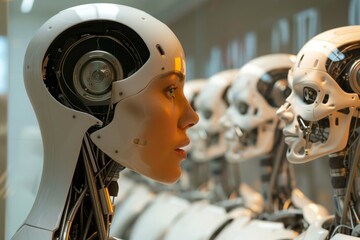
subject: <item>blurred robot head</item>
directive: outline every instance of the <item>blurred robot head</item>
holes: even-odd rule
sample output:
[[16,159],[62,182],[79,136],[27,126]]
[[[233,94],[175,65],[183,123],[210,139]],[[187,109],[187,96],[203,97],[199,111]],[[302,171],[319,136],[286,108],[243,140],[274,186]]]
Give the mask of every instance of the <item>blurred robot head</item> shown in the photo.
[[64,141],[70,141],[70,147],[79,149],[84,135],[88,132],[96,146],[111,158],[122,165],[156,180],[172,183],[180,174],[180,162],[186,154],[181,148],[189,142],[185,130],[197,122],[197,117],[184,96],[183,87],[185,80],[185,61],[182,47],[176,36],[166,25],[144,12],[130,7],[113,4],[86,4],[64,10],[47,21],[38,31],[30,43],[25,57],[24,70],[25,85],[39,122],[46,148],[61,148],[61,146],[52,146],[52,139],[57,138],[61,135],[70,135]]
[[352,119],[356,119],[360,116],[357,109],[360,105],[359,95],[360,91],[360,26],[350,26],[333,29],[319,34],[306,43],[299,52],[295,63],[289,74],[289,81],[292,92],[282,107],[278,110],[277,114],[286,124],[283,130],[288,147],[287,156],[288,160],[293,163],[303,163],[333,153],[339,152],[345,148],[349,138],[349,131]]
[[[195,100],[199,94],[201,90],[205,85],[207,81],[206,79],[194,79],[186,82],[184,88],[184,92],[185,96],[189,102],[194,111],[196,112],[195,104]],[[190,152],[192,148],[193,139],[196,138],[196,133],[195,128],[192,128],[188,129],[187,133],[190,139],[190,144],[189,144],[183,149],[189,152]]]
[[229,90],[227,97],[230,105],[222,121],[227,130],[225,135],[227,144],[226,159],[230,162],[237,162],[264,157],[272,151],[274,145],[276,133],[279,129],[279,122],[276,115],[276,111],[285,101],[290,92],[287,81],[287,76],[288,72],[295,60],[295,56],[288,54],[271,54],[258,57],[252,60],[243,66]]
[[226,148],[224,137],[224,129],[220,123],[220,119],[225,113],[228,106],[226,99],[226,93],[236,76],[238,69],[230,69],[218,73],[210,77],[204,87],[203,87],[195,101],[195,108],[199,116],[199,122],[193,130],[195,133],[192,140],[192,159],[199,162],[208,161],[218,157],[224,155]]

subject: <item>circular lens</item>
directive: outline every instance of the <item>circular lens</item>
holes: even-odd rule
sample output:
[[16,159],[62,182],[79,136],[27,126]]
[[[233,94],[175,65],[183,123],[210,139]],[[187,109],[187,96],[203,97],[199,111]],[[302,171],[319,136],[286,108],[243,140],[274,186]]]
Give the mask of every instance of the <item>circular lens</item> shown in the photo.
[[74,85],[75,89],[79,95],[88,100],[95,101],[103,101],[110,98],[111,92],[111,83],[117,79],[122,79],[123,77],[122,67],[116,57],[109,53],[104,51],[96,50],[85,53],[77,62],[74,69],[73,75]]

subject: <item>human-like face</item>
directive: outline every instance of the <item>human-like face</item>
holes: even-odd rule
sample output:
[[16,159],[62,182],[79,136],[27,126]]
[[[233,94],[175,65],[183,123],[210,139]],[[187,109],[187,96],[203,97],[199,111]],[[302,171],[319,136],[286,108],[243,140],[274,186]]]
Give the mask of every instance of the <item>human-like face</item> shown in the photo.
[[[187,129],[197,123],[198,117],[191,107],[184,95],[183,91],[185,80],[177,74],[172,74],[158,79],[149,86],[143,98],[147,100],[147,116],[148,120],[145,124],[143,128],[144,137],[147,136],[147,142],[148,146],[141,152],[142,158],[148,159],[148,165],[152,167],[154,176],[162,176],[162,178],[174,181],[179,178],[181,173],[180,162],[188,157],[184,148],[190,141],[186,133]],[[147,156],[153,156],[151,158]]]
[[[150,83],[143,91],[136,95],[120,102],[116,105],[114,118],[110,124],[103,129],[108,129],[104,136],[116,134],[121,141],[117,144],[118,149],[116,154],[112,154],[113,159],[126,167],[155,180],[166,183],[171,183],[176,181],[180,177],[181,171],[180,165],[181,161],[185,159],[187,153],[182,149],[189,144],[189,138],[187,137],[186,130],[197,123],[198,117],[183,94],[184,80],[183,74],[170,73],[153,80]],[[109,149],[106,151],[115,151]]]

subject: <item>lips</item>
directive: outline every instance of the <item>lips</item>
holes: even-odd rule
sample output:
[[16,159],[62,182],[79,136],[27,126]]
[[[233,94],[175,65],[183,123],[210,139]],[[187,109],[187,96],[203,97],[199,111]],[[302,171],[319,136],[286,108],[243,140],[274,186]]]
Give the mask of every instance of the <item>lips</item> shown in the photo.
[[187,153],[186,151],[181,148],[183,148],[188,145],[189,145],[190,141],[191,140],[187,139],[181,143],[175,150],[176,154],[183,158],[184,159],[188,158],[187,157]]
[[283,130],[283,134],[285,138],[284,137],[284,141],[287,145],[291,146],[290,145],[299,138],[298,135],[295,134],[287,131]]
[[299,136],[295,134],[287,131],[283,130],[283,134],[285,138],[290,137],[297,137]]
[[294,142],[296,142],[294,141],[298,138],[292,137],[285,137],[284,142],[289,146]]
[[176,154],[180,156],[182,159],[186,159],[187,157],[187,152],[185,150],[178,148],[176,149],[175,150]]

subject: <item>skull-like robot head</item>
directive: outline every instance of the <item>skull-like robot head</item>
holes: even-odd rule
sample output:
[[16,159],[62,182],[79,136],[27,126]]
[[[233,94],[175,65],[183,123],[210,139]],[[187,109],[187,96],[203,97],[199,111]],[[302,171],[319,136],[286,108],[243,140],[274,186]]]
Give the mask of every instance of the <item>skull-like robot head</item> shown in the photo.
[[227,143],[226,160],[230,162],[237,162],[264,157],[271,152],[274,146],[275,138],[278,130],[281,130],[276,114],[277,108],[281,106],[290,92],[287,81],[287,76],[288,72],[295,60],[295,56],[288,54],[270,54],[255,58],[240,68],[239,72],[227,95],[229,106],[226,113],[222,121],[226,129],[225,137]]
[[226,100],[226,94],[228,89],[234,80],[239,69],[229,69],[215,74],[208,79],[206,85],[203,87],[195,101],[195,108],[199,116],[199,122],[193,129],[194,133],[192,141],[192,158],[194,161],[203,162],[211,160],[224,155],[226,148],[224,137],[224,129],[220,122],[221,117],[225,114],[228,104]]
[[[208,81],[206,79],[198,78],[200,79],[196,79],[190,80],[185,83],[184,90],[185,97],[186,97],[192,107],[194,111],[196,111],[195,104],[195,100],[199,94],[201,90],[205,85]],[[190,144],[183,148],[189,152],[191,152],[192,146],[192,140],[197,137],[196,136],[196,132],[193,128],[189,128],[191,129],[188,129],[187,133],[190,139]]]
[[360,105],[360,26],[348,26],[330,30],[317,35],[305,44],[298,54],[295,64],[289,72],[289,83],[292,91],[286,102],[277,112],[280,119],[284,120],[286,125],[283,130],[288,147],[287,156],[288,160],[293,163],[304,163],[326,155],[342,151],[346,146],[350,137],[351,127],[355,124],[359,117],[358,109]]

